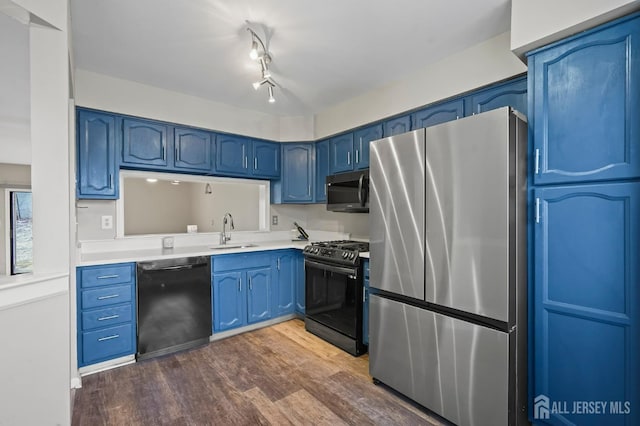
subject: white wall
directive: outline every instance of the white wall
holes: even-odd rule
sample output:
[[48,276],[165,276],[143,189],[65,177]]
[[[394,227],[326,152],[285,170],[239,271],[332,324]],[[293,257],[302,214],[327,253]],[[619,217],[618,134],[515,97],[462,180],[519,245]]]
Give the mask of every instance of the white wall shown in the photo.
[[31,160],[30,131],[29,46],[29,30],[27,26],[8,16],[0,13],[0,56],[2,63],[0,67],[0,162],[4,163],[25,164],[30,164]]
[[209,129],[275,140],[279,140],[279,117],[258,112],[237,108],[220,103],[163,89],[131,81],[115,78],[77,68],[75,75],[75,105],[177,123]]
[[501,80],[526,72],[526,67],[510,50],[510,37],[508,32],[443,59],[402,80],[382,88],[373,90],[365,94],[323,111],[315,116],[315,136],[319,138],[323,137],[446,98]]
[[635,0],[512,0],[511,31],[511,49],[519,55],[587,29],[629,13],[640,8],[640,1]]

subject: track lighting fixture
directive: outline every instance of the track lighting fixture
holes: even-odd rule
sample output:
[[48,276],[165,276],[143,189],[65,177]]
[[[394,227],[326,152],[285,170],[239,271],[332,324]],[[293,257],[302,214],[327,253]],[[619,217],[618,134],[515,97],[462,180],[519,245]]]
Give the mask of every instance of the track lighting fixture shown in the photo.
[[[252,84],[254,89],[257,90],[263,85],[268,84],[268,92],[269,96],[268,101],[270,103],[274,103],[275,99],[273,94],[275,85],[272,79],[272,75],[268,67],[272,60],[265,45],[260,37],[256,33],[256,32],[249,27],[247,27],[247,31],[249,31],[252,38],[251,45],[251,49],[249,53],[250,58],[259,62],[261,69],[261,79]],[[247,20],[246,24],[250,24]]]

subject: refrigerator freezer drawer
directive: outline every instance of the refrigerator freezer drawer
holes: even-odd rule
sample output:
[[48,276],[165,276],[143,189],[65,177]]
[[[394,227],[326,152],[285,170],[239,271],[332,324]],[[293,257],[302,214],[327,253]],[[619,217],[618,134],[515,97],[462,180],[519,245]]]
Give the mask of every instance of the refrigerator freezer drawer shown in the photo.
[[509,334],[373,295],[370,299],[370,375],[449,420],[461,426],[508,425],[509,352]]

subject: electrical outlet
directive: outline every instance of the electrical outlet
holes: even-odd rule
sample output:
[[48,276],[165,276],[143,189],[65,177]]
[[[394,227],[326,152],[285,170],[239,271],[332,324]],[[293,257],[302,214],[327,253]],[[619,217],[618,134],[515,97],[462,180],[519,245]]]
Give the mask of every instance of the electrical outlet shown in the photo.
[[273,215],[272,218],[272,225],[278,225],[278,217],[277,215]]
[[101,227],[103,230],[112,229],[113,227],[113,216],[109,215],[105,215],[101,216]]

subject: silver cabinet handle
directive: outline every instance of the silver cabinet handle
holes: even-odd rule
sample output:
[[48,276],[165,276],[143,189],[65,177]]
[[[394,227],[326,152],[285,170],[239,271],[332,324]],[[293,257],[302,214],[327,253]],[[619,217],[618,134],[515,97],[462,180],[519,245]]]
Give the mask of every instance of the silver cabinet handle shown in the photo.
[[280,270],[280,258],[277,258],[277,270]]
[[108,275],[98,276],[97,279],[106,279],[117,278],[120,276],[116,274],[112,274],[114,275]]
[[355,153],[355,163],[358,164],[359,162],[359,150],[356,150]]
[[309,183],[308,188],[308,194],[310,197],[311,193],[311,186]]
[[535,163],[534,169],[534,173],[537,174],[539,173],[539,169],[540,163],[539,165],[540,155],[540,149],[536,149],[535,152],[535,158],[534,165]]
[[538,198],[536,198],[535,205],[535,221],[536,223],[540,223],[540,199]]
[[176,144],[175,149],[175,161],[179,161],[179,154],[178,147]]
[[366,302],[367,296],[366,298],[367,293],[366,288],[363,292],[363,303],[367,303]]
[[98,321],[102,321],[114,319],[119,318],[119,315],[113,315],[109,316],[103,317],[98,318]]
[[103,300],[108,299],[115,298],[119,297],[119,294],[112,294],[114,295],[100,296],[96,299],[100,300]]
[[113,175],[111,174],[108,175],[109,181],[109,186],[108,186],[110,189],[113,188]]
[[241,292],[241,280],[239,277],[238,282],[238,292]]
[[257,157],[255,158],[254,159],[254,170],[257,170],[258,168],[258,161]]
[[101,338],[98,339],[99,342],[104,341],[115,339],[120,337],[120,335],[119,334],[116,334],[112,335]]
[[163,142],[161,142],[162,158],[164,160],[166,160],[166,150],[165,143]]
[[349,164],[351,164],[351,153],[349,152],[347,152],[347,164],[351,165]]
[[249,290],[252,291],[252,280],[250,275],[248,278],[249,288]]

